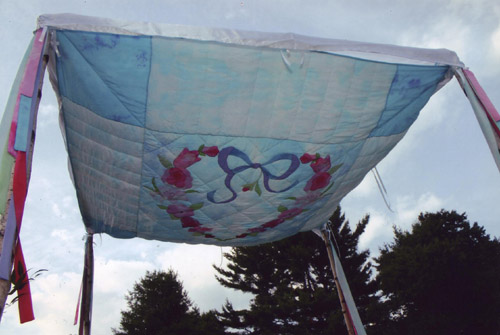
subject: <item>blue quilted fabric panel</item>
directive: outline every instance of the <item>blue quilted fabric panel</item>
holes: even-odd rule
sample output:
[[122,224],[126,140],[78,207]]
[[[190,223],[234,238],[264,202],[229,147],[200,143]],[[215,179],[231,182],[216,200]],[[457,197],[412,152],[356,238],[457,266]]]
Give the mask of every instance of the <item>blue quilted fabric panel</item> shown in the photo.
[[386,108],[371,136],[386,136],[404,131],[414,122],[418,115],[415,111],[421,110],[427,102],[430,97],[436,90],[437,85],[446,73],[447,68],[443,67],[438,71],[434,68],[406,65],[399,65],[397,72],[394,77],[390,92],[388,93]]
[[68,31],[57,31],[59,57],[58,62],[58,78],[60,94],[108,119],[139,126],[144,126],[147,96],[147,87],[149,78],[151,57],[151,39],[147,37],[126,36],[111,34]]
[[69,155],[82,216],[87,227],[96,233],[103,232],[119,238],[138,237],[168,241],[225,245],[252,245],[280,239],[300,231],[313,229],[323,224],[343,197],[361,182],[366,173],[384,157],[404,135],[447,72],[449,67],[389,64],[302,50],[285,50],[160,37],[135,37],[95,33],[58,31],[57,73]]

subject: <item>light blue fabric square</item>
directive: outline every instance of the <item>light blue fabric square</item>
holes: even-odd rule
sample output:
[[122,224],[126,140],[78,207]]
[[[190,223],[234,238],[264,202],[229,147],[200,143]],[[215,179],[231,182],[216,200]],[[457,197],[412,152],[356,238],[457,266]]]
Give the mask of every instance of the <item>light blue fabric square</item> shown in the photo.
[[22,95],[20,97],[18,115],[16,133],[15,142],[14,146],[15,150],[26,152],[28,150],[28,146],[30,126],[31,106],[32,102],[32,98]]
[[406,131],[418,116],[420,111],[435,92],[437,86],[448,70],[449,66],[422,66],[398,65],[398,69],[394,77],[387,99],[386,107],[376,127],[369,136],[387,136],[397,134]]
[[76,31],[57,31],[59,57],[57,59],[58,78],[60,94],[80,105],[91,110],[101,116],[111,120],[139,126],[145,126],[147,89],[151,58],[151,37],[140,37]]

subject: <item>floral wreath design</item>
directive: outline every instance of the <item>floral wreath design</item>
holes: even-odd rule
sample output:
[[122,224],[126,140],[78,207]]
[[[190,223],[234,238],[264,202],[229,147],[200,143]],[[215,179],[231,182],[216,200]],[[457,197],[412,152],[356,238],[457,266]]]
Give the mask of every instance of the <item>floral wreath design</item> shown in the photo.
[[[150,192],[153,198],[160,199],[161,204],[156,204],[158,208],[165,210],[172,220],[180,220],[182,226],[195,236],[202,236],[224,241],[251,236],[255,236],[269,229],[274,228],[308,210],[309,206],[327,194],[334,184],[332,176],[343,164],[339,164],[332,167],[329,155],[322,157],[319,153],[313,154],[305,153],[299,158],[293,154],[279,154],[264,163],[253,163],[246,154],[234,147],[226,147],[220,150],[217,146],[209,146],[202,145],[196,150],[191,150],[184,148],[172,162],[161,155],[157,156],[159,161],[165,169],[161,177],[161,184],[153,177],[151,181],[152,187],[146,187]],[[188,168],[207,156],[212,158],[217,157],[219,166],[226,174],[225,185],[232,195],[228,200],[216,201],[215,196],[216,190],[207,193],[207,200],[216,204],[221,204],[233,201],[237,198],[237,192],[232,188],[231,181],[236,174],[251,168],[261,170],[259,177],[253,182],[242,185],[241,192],[255,191],[259,197],[264,190],[274,193],[282,193],[297,185],[299,181],[294,182],[286,188],[279,190],[272,188],[269,183],[270,180],[283,180],[293,174],[301,164],[309,164],[314,174],[307,182],[304,188],[305,195],[298,197],[288,197],[284,199],[295,201],[288,207],[280,204],[277,208],[277,217],[259,226],[248,229],[243,233],[231,238],[223,239],[216,237],[211,233],[213,228],[203,226],[195,217],[195,212],[204,206],[204,202],[189,203],[186,194],[200,192],[191,188],[193,180]],[[268,170],[267,166],[282,160],[289,161],[289,168],[280,175],[275,175]],[[241,159],[242,164],[234,168],[229,167],[227,159],[231,156]]]

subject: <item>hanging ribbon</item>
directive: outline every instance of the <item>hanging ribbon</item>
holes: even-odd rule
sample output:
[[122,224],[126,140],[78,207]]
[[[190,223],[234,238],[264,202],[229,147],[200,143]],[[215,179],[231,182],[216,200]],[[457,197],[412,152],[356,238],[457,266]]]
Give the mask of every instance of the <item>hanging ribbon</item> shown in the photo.
[[16,247],[15,255],[14,260],[15,264],[14,269],[15,276],[14,281],[19,280],[16,284],[17,288],[18,304],[19,313],[20,317],[20,322],[23,323],[28,322],[34,320],[34,315],[31,296],[31,292],[29,282],[29,278],[26,267],[22,250],[20,238],[18,240]]
[[[20,276],[22,282],[19,290],[17,290],[20,321],[22,323],[28,322],[34,320],[34,316],[30,291],[29,280],[19,237],[18,238],[14,256],[14,273]],[[27,192],[27,186],[28,182],[27,177],[26,152],[18,151],[17,154],[14,170],[13,185],[13,195],[15,216],[16,218],[17,232],[21,230],[22,219]]]
[[76,325],[78,324],[78,320],[80,308],[81,297],[82,293],[83,285],[83,281],[82,281],[79,292],[77,303],[74,320],[74,324],[72,325]]
[[390,206],[390,204],[387,198],[388,198],[388,194],[384,184],[380,175],[376,167],[374,167],[371,171],[373,174],[379,190],[385,203],[387,208],[392,212],[394,213],[394,212]]

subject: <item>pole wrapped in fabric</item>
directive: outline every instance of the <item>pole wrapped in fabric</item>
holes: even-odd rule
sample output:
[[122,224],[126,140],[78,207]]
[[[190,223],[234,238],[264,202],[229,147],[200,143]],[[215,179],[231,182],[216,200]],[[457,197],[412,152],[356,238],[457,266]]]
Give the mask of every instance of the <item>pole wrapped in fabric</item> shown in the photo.
[[93,244],[93,234],[87,234],[85,245],[84,268],[82,280],[82,292],[80,312],[80,316],[79,335],[90,335],[92,314],[93,288],[94,267]]
[[31,164],[34,142],[34,135],[37,113],[41,95],[41,88],[47,60],[45,56],[47,29],[38,29],[29,47],[16,79],[2,123],[2,131],[6,127],[6,123],[10,122],[10,130],[2,134],[0,140],[4,147],[1,158],[1,177],[9,176],[3,180],[0,191],[2,202],[1,207],[1,229],[4,233],[0,242],[2,249],[0,261],[0,311],[3,310],[10,285],[13,253],[14,251],[14,268],[12,281],[18,294],[18,303],[21,323],[34,320],[29,283],[29,278],[25,264],[19,237],[31,170]]
[[332,232],[328,225],[326,225],[326,229],[321,230],[321,236],[325,243],[330,261],[330,263],[341,305],[343,315],[349,335],[366,335],[366,333],[352,295],[344,272],[339,258],[331,240]]
[[481,129],[490,149],[497,167],[500,171],[500,114],[499,114],[483,89],[480,85],[472,71],[471,70],[458,68],[456,72],[456,77],[471,105],[473,109]]

